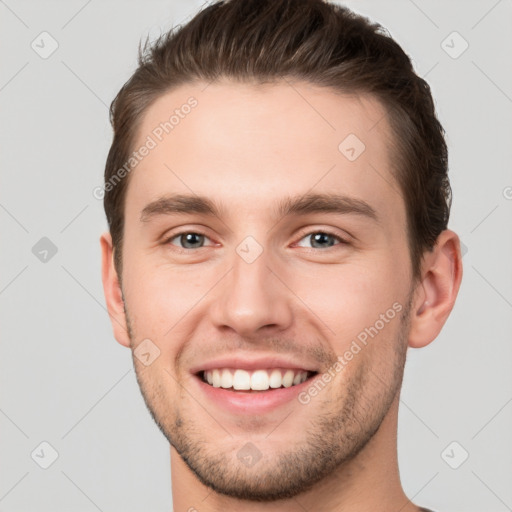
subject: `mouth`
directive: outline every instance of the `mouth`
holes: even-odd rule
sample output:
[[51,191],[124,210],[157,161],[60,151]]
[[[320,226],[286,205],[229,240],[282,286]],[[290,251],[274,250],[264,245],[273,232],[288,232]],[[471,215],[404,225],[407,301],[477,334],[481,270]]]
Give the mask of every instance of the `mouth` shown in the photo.
[[298,386],[308,381],[318,374],[318,372],[298,368],[294,369],[288,368],[277,368],[249,370],[232,368],[216,368],[197,372],[196,375],[203,382],[213,388],[221,388],[229,391],[241,393],[267,393],[284,388],[290,388]]
[[205,398],[203,403],[221,411],[230,413],[237,417],[249,415],[261,417],[261,415],[278,411],[285,407],[304,407],[299,397],[320,378],[319,368],[297,360],[291,355],[286,357],[269,354],[265,355],[259,354],[238,353],[229,355],[201,363],[189,369],[199,396]]

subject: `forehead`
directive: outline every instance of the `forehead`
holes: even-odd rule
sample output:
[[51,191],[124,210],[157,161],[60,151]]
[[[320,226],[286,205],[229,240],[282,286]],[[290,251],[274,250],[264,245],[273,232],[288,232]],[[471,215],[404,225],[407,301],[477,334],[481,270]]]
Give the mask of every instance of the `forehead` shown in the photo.
[[384,108],[376,99],[368,96],[343,95],[328,89],[301,82],[284,82],[260,85],[226,82],[186,84],[161,96],[146,111],[138,131],[134,150],[151,146],[131,173],[126,205],[140,213],[147,203],[169,193],[195,194],[216,199],[237,209],[260,210],[285,196],[294,196],[310,192],[337,192],[368,201],[384,216],[404,217],[404,204],[393,176],[390,147],[393,141]]

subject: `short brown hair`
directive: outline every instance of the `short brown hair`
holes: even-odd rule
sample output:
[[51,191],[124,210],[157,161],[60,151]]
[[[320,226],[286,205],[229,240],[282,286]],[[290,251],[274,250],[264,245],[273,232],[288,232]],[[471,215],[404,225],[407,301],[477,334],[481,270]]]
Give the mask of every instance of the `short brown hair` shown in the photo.
[[[320,0],[230,0],[215,2],[202,10],[185,25],[176,27],[150,44],[139,47],[138,67],[116,96],[110,107],[110,119],[115,133],[105,166],[105,183],[112,183],[112,178],[128,161],[142,117],[152,103],[163,94],[181,85],[198,81],[212,82],[222,78],[254,83],[276,82],[288,77],[349,94],[370,94],[379,100],[385,108],[394,137],[393,156],[395,176],[406,205],[408,242],[413,279],[419,279],[424,251],[432,250],[439,234],[447,227],[451,205],[451,189],[447,173],[448,157],[443,128],[437,118],[429,85],[414,72],[410,59],[401,48],[381,26],[341,6]],[[104,206],[113,242],[116,269],[121,277],[125,198],[129,179],[129,174],[115,185],[105,189]]]

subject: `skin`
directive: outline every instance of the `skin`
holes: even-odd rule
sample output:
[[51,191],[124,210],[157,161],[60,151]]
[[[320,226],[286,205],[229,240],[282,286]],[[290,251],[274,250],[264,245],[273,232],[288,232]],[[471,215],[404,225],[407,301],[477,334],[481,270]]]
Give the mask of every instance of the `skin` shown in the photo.
[[[126,198],[122,277],[115,272],[110,234],[102,234],[103,286],[116,341],[134,350],[142,340],[150,339],[161,353],[148,367],[133,357],[137,378],[151,414],[170,442],[174,511],[366,511],[370,510],[411,512],[420,510],[405,496],[399,480],[396,441],[398,407],[406,350],[425,346],[436,338],[454,306],[462,276],[460,240],[451,229],[442,232],[433,251],[425,253],[419,282],[413,282],[406,233],[406,209],[393,176],[391,147],[392,137],[382,105],[371,97],[342,96],[330,90],[301,82],[259,86],[223,81],[217,84],[187,84],[163,95],[148,109],[139,128],[136,147],[173,111],[194,95],[199,104],[132,170]],[[293,400],[266,414],[235,414],[206,399],[190,369],[207,360],[228,354],[297,356],[325,373],[362,330],[372,325],[396,302],[403,308],[307,405]],[[319,213],[277,218],[274,207],[282,198],[313,193],[340,193],[368,202],[378,215],[378,222],[357,214]],[[218,217],[195,213],[160,215],[141,222],[141,213],[147,204],[171,193],[196,194],[223,203],[224,211]],[[352,132],[367,146],[355,161],[349,161],[337,147]],[[249,235],[264,249],[260,256],[249,265],[235,249]],[[256,446],[262,457],[252,468],[240,463],[236,454],[249,441]],[[189,245],[176,232],[205,234]],[[313,233],[333,233],[316,244]]]

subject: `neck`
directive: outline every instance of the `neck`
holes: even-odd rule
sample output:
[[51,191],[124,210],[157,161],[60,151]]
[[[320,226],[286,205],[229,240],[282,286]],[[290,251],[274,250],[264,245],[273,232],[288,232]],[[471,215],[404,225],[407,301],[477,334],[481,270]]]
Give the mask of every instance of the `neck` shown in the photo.
[[338,469],[327,478],[317,483],[313,488],[290,499],[266,503],[243,501],[219,494],[203,485],[191,471],[173,447],[171,447],[171,471],[173,506],[174,511],[207,512],[236,512],[240,510],[247,512],[294,512],[301,509],[319,512],[331,512],[335,510],[347,512],[361,512],[371,510],[411,512],[420,511],[406,496],[402,489],[399,477],[397,454],[397,426],[399,393],[395,399],[379,429],[373,437],[355,458]]

